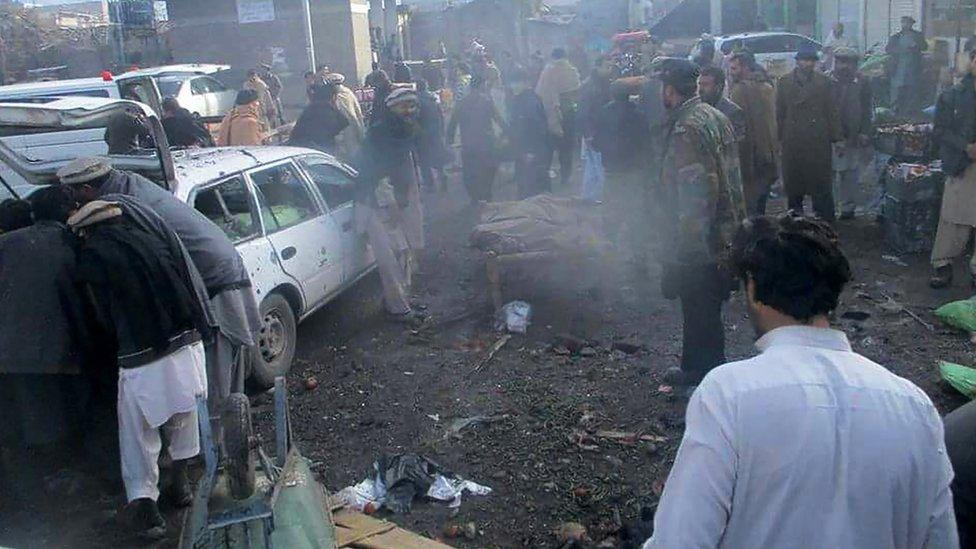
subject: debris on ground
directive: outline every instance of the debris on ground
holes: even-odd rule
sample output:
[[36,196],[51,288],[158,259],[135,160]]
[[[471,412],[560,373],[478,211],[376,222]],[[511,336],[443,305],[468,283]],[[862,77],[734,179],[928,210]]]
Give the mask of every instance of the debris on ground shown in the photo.
[[628,355],[633,355],[642,351],[643,347],[641,344],[633,340],[619,340],[612,343],[612,348]]
[[853,320],[858,322],[862,322],[871,317],[870,313],[854,310],[848,310],[841,315],[841,318],[846,319]]
[[583,348],[588,346],[588,342],[586,340],[568,333],[560,333],[555,336],[554,344],[554,348],[562,347],[568,350],[572,354],[578,354]]
[[481,359],[477,363],[471,372],[471,374],[479,373],[492,359],[495,355],[511,338],[511,334],[504,334],[492,345]]
[[531,305],[523,301],[513,301],[504,305],[497,311],[496,316],[495,327],[496,331],[506,331],[512,333],[526,333],[528,327],[531,321],[532,309]]
[[319,382],[315,376],[311,376],[306,378],[305,383],[305,389],[308,391],[312,391],[319,387]]
[[344,507],[333,514],[333,520],[336,526],[336,546],[340,548],[353,547],[359,548],[366,547],[376,549],[399,548],[409,547],[413,549],[451,549],[448,545],[426,538],[408,530],[399,527],[391,522],[367,516]]
[[896,256],[892,255],[881,255],[882,259],[886,261],[890,262],[902,267],[908,267],[909,265],[900,258]]
[[478,534],[477,528],[474,522],[469,522],[462,525],[457,524],[447,525],[442,532],[447,539],[464,538],[471,540],[475,539]]
[[462,494],[468,492],[474,495],[486,495],[491,493],[491,488],[464,479],[442,469],[438,464],[423,456],[412,454],[398,454],[391,456],[383,456],[373,464],[370,478],[365,479],[356,485],[346,487],[335,496],[336,500],[346,506],[357,511],[367,509],[372,503],[377,509],[384,507],[395,513],[405,513],[410,511],[415,497],[425,497],[447,503],[450,508],[460,507]]
[[560,525],[555,531],[555,535],[559,544],[565,544],[576,541],[584,541],[588,539],[587,529],[581,524],[574,522],[567,522]]
[[454,419],[450,424],[445,431],[444,438],[460,437],[462,431],[470,427],[481,424],[487,424],[508,418],[508,415],[489,416],[483,415]]
[[941,377],[953,387],[968,398],[972,399],[976,399],[976,369],[961,365],[944,361],[939,361],[939,368]]

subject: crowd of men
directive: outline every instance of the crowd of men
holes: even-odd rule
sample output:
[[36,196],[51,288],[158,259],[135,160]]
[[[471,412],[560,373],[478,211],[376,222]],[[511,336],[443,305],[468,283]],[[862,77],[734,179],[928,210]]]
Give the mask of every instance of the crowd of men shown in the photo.
[[[644,547],[955,547],[972,536],[970,462],[958,437],[946,445],[942,419],[921,389],[852,351],[845,334],[830,327],[829,317],[852,273],[832,224],[855,215],[872,128],[872,89],[857,71],[860,53],[837,40],[831,46],[828,73],[816,49],[800,48],[794,70],[774,81],[747,50],[732,53],[724,66],[712,55],[689,59],[660,56],[650,61],[644,78],[619,78],[609,58],[597,58],[585,80],[562,48],[553,49],[550,61],[495,59],[478,43],[442,67],[428,59],[417,78],[405,62],[396,63],[391,76],[377,65],[365,81],[373,96],[366,108],[341,75],[324,66],[306,75],[308,101],[290,132],[290,143],[337,154],[358,169],[356,229],[368,239],[377,260],[388,317],[395,322],[424,322],[408,298],[413,266],[424,245],[424,193],[445,189],[454,140],[459,133],[461,180],[472,203],[492,200],[500,164],[512,162],[519,197],[571,188],[578,155],[584,160],[583,195],[603,202],[608,237],[620,252],[661,265],[661,294],[680,303],[684,331],[680,363],[664,375],[688,401],[686,432],[656,515],[654,534]],[[177,479],[163,494],[184,506],[189,498],[183,463],[199,451],[194,399],[207,395],[216,416],[223,398],[239,387],[239,358],[258,331],[257,305],[240,257],[222,231],[193,209],[139,175],[116,170],[98,159],[80,159],[59,171],[60,183],[0,207],[0,245],[5,250],[41,246],[50,254],[32,256],[19,269],[49,272],[56,294],[35,322],[60,321],[68,334],[49,356],[105,373],[116,389],[122,475],[130,504],[123,515],[133,530],[158,535],[166,526],[158,512],[160,431],[166,431]],[[976,180],[976,52],[966,77],[941,95],[934,132],[949,178],[933,258],[933,286],[950,283],[952,258],[962,254],[973,229]],[[217,145],[261,145],[283,120],[280,81],[267,68],[252,72],[217,132]],[[726,365],[722,306],[742,286],[758,337],[759,357]],[[210,146],[209,135],[175,100],[166,99],[162,124],[172,145]],[[12,362],[37,360],[36,353],[10,339],[24,332],[23,317],[0,322],[0,349]],[[145,137],[128,118],[105,135],[114,153],[142,146]],[[921,51],[910,21],[889,47],[898,55]],[[765,217],[771,188],[781,178],[789,214]],[[26,294],[26,275],[0,277],[5,294]],[[914,93],[904,79],[893,85],[902,99]],[[31,391],[23,379],[6,390]],[[972,429],[956,428],[954,437],[971,436]]]

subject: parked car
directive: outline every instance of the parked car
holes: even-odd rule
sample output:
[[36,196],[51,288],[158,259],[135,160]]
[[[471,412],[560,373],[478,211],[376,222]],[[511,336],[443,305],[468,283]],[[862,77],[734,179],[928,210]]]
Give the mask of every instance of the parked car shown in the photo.
[[99,77],[24,83],[0,86],[0,101],[5,102],[21,101],[39,97],[58,97],[81,96],[135,100],[148,105],[156,112],[160,113],[162,98],[169,96],[177,97],[184,107],[204,118],[217,119],[223,116],[233,105],[236,93],[223,85],[212,75],[230,69],[229,65],[205,64],[178,64],[136,70],[117,75],[106,72]]
[[[329,155],[310,149],[287,147],[235,147],[178,151],[157,150],[138,155],[109,157],[116,167],[136,171],[156,181],[221,227],[235,244],[246,265],[259,300],[264,321],[258,345],[252,354],[251,379],[261,386],[271,386],[275,377],[288,372],[296,349],[296,325],[374,269],[373,255],[354,227],[355,210],[353,186],[354,170]],[[32,103],[0,103],[0,171],[6,191],[0,191],[0,198],[13,193],[23,197],[40,186],[54,182],[56,170],[77,156],[105,154],[108,150],[101,137],[106,119],[120,110],[141,112],[156,135],[162,132],[160,121],[148,107],[135,102],[75,96]]]
[[795,55],[801,44],[806,43],[811,45],[818,51],[822,51],[822,46],[819,42],[798,34],[786,32],[770,31],[720,36],[715,38],[716,57],[715,62],[721,64],[724,58],[740,48],[749,49],[755,56],[758,64],[762,67],[774,78],[784,75],[793,70],[795,66]]

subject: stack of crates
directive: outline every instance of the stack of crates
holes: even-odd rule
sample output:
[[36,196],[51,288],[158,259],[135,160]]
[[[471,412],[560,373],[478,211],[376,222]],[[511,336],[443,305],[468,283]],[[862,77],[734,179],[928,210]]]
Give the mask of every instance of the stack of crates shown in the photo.
[[938,223],[945,178],[939,161],[928,163],[912,163],[893,160],[889,163],[884,175],[885,193],[882,209],[886,245],[893,251],[900,253],[915,253],[931,251]]
[[892,251],[898,253],[911,253],[926,252],[931,249],[938,223],[945,178],[940,161],[932,159],[931,124],[907,124],[897,126],[879,127],[876,134],[875,147],[879,153],[891,156],[882,175],[882,185],[885,190],[881,212],[883,216],[886,246]]

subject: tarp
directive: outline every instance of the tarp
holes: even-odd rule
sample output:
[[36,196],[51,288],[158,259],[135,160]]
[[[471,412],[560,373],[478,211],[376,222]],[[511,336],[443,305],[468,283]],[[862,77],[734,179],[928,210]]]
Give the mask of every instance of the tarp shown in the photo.
[[483,250],[503,254],[530,252],[578,252],[585,253],[598,251],[605,242],[599,233],[600,221],[599,209],[591,202],[573,198],[557,197],[547,193],[519,201],[486,203],[483,207],[480,222],[474,229],[470,238],[472,245]]

